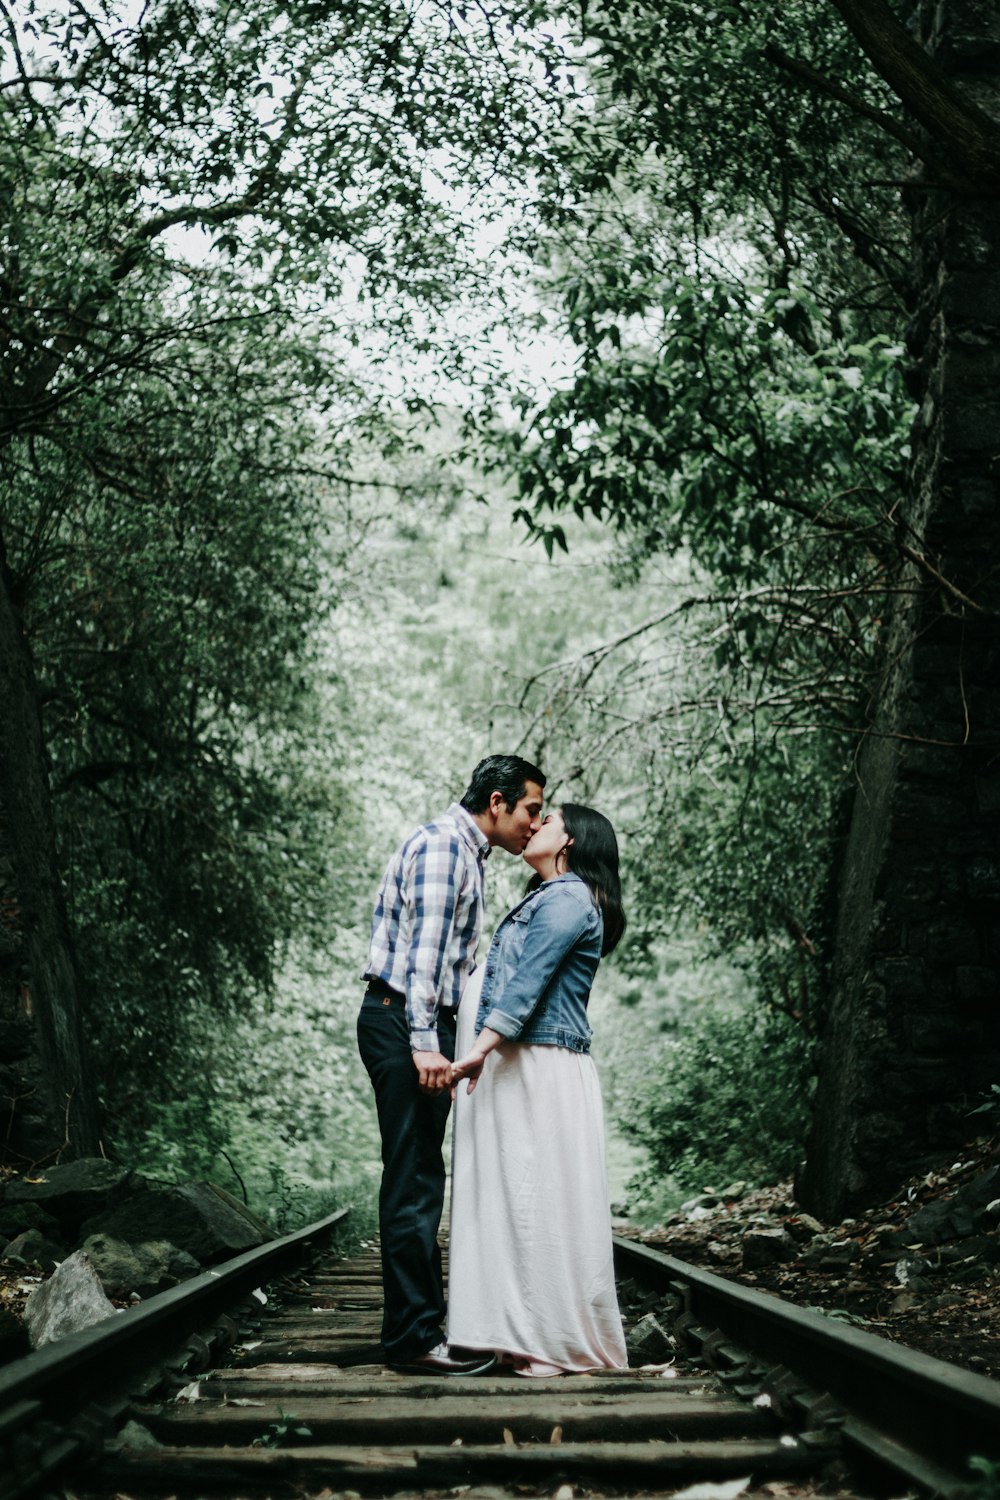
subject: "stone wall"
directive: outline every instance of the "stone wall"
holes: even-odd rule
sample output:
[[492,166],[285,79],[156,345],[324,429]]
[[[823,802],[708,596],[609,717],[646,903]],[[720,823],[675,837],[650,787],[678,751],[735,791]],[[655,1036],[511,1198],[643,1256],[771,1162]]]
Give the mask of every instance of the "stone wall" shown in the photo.
[[[938,191],[926,176],[913,190],[916,298],[908,338],[913,392],[920,404],[913,432],[911,481],[899,511],[898,534],[903,558],[871,706],[870,731],[858,757],[858,783],[841,884],[830,1018],[824,1038],[821,1087],[801,1192],[809,1207],[828,1218],[892,1192],[912,1166],[937,1151],[950,1151],[969,1131],[977,1095],[1000,1078],[1000,202]],[[923,42],[1000,120],[1000,17],[971,0],[928,7]],[[984,46],[984,29],[997,32],[992,47]]]

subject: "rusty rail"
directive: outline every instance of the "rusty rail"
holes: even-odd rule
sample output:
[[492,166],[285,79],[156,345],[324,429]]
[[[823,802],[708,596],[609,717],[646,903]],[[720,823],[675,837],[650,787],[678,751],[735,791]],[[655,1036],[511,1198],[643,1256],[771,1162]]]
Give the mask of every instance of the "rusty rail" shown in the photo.
[[677,1299],[680,1331],[697,1347],[721,1338],[749,1353],[757,1366],[771,1366],[782,1398],[805,1409],[823,1398],[825,1420],[839,1429],[845,1457],[863,1470],[881,1470],[935,1495],[959,1494],[974,1479],[967,1462],[975,1455],[1000,1465],[1000,1383],[727,1279],[646,1246],[615,1237],[618,1272],[652,1288],[670,1288]]
[[[264,1282],[273,1282],[343,1220],[342,1212],[206,1273],[118,1317],[0,1371],[0,1500],[20,1500],[72,1470],[74,1493],[95,1500],[121,1493],[188,1496],[285,1494],[289,1487],[346,1488],[374,1495],[482,1483],[513,1487],[585,1484],[593,1493],[616,1494],[623,1485],[657,1491],[697,1479],[819,1477],[831,1461],[848,1463],[854,1485],[870,1477],[956,1500],[968,1486],[971,1454],[1000,1463],[1000,1385],[621,1238],[614,1243],[618,1270],[633,1307],[649,1307],[694,1354],[680,1372],[643,1369],[533,1382],[502,1373],[475,1380],[445,1381],[391,1374],[382,1365],[378,1340],[381,1296],[376,1252],[321,1267],[285,1286],[278,1305],[258,1312],[260,1331],[229,1368],[210,1368],[234,1342],[238,1327],[223,1314]],[[170,1399],[195,1371],[205,1371],[196,1401]],[[115,1435],[125,1417],[137,1424]]]
[[296,1266],[315,1243],[328,1237],[349,1211],[344,1209],[297,1231],[238,1256],[89,1329],[60,1340],[0,1369],[0,1500],[17,1500],[37,1490],[44,1481],[100,1450],[105,1437],[114,1430],[136,1390],[156,1385],[166,1367],[178,1371],[210,1359],[236,1334],[235,1324],[222,1322],[226,1313],[256,1288]]

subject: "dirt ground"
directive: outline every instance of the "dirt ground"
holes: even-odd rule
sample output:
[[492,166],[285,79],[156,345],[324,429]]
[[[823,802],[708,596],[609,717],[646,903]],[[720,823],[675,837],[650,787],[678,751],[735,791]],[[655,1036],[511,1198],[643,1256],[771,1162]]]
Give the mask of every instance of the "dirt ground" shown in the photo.
[[[790,1183],[744,1192],[738,1183],[716,1194],[708,1190],[658,1228],[640,1233],[625,1227],[621,1231],[683,1259],[760,1290],[771,1292],[897,1342],[993,1378],[1000,1378],[1000,1176],[1000,1137],[977,1138],[951,1159],[905,1184],[897,1199],[835,1225],[822,1225],[802,1212],[793,1199]],[[940,1227],[933,1234],[926,1214],[916,1221],[917,1212],[934,1204]]]

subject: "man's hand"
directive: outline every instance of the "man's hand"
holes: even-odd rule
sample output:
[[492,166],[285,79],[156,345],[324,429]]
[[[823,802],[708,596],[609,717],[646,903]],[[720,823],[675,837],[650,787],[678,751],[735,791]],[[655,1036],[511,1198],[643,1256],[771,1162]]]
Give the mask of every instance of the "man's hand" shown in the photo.
[[421,1092],[430,1095],[435,1095],[451,1087],[451,1061],[438,1051],[413,1051],[412,1056],[414,1064],[418,1071],[418,1086]]

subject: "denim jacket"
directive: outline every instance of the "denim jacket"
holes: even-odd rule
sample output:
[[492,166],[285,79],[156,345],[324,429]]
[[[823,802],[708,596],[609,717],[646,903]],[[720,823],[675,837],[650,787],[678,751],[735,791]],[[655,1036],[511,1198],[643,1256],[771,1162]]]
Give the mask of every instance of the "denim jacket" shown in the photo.
[[523,1043],[559,1046],[586,1053],[590,1048],[591,1029],[587,1017],[587,1004],[600,957],[603,938],[603,920],[587,886],[576,874],[568,873],[549,880],[521,900],[502,920],[493,938],[487,957],[476,1027],[477,1035],[485,1025],[507,1038]]

